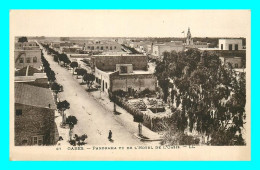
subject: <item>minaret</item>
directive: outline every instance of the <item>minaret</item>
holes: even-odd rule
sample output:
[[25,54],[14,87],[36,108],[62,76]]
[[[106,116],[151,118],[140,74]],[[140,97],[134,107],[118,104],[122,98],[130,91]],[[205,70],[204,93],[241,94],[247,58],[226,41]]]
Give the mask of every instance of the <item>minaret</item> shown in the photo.
[[187,38],[186,41],[186,45],[193,45],[193,39],[192,41],[190,29],[188,26]]

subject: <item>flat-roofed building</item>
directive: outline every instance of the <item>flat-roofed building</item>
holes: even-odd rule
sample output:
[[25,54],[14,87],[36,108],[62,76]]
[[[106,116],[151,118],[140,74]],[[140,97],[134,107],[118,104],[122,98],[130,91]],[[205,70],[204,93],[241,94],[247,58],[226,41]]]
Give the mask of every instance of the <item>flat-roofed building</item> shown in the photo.
[[219,50],[230,50],[230,51],[234,50],[238,51],[236,50],[242,50],[243,48],[242,43],[242,39],[219,39]]

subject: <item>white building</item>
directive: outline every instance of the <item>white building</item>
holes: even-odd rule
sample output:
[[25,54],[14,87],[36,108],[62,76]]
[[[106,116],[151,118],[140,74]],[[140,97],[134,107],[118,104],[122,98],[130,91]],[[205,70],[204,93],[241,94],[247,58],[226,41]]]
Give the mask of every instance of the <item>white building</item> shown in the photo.
[[242,39],[219,39],[219,50],[240,50],[244,49],[242,47]]

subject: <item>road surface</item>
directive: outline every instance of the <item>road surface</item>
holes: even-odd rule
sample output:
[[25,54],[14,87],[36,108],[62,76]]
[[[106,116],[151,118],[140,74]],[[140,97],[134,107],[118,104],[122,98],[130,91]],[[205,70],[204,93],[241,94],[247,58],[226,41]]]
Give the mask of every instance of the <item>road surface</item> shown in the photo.
[[[87,144],[92,145],[142,145],[146,144],[136,137],[132,130],[127,129],[122,122],[116,120],[116,115],[109,111],[103,106],[98,102],[88,93],[84,89],[67,69],[60,66],[55,62],[53,61],[52,56],[48,55],[45,50],[43,50],[44,56],[48,61],[52,70],[56,73],[57,82],[63,86],[64,91],[58,94],[60,100],[67,100],[70,104],[70,109],[65,111],[69,114],[66,115],[75,115],[79,122],[75,126],[73,130],[74,134],[82,135],[83,134],[88,134]],[[113,142],[108,141],[108,134],[110,129],[113,133],[112,136]],[[136,133],[137,131],[137,127],[133,127],[136,129]],[[133,121],[132,119],[128,121]]]

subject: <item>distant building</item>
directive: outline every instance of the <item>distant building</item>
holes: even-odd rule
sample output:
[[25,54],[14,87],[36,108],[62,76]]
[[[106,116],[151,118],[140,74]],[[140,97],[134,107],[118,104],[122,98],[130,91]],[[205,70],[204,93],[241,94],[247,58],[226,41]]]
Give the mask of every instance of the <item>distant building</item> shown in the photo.
[[29,50],[17,49],[14,51],[14,55],[15,67],[17,69],[25,68],[23,67],[29,66],[33,67],[39,70],[41,70],[42,65],[41,58],[41,51],[40,49],[36,50]]
[[116,64],[132,64],[134,70],[147,70],[148,58],[147,56],[140,54],[128,54],[126,55],[93,55],[95,61],[95,66],[99,69],[103,71],[115,71],[116,69]]
[[203,51],[207,51],[208,53],[217,54],[224,65],[228,66],[228,64],[231,64],[234,69],[243,68],[247,67],[246,66],[246,51],[244,50],[235,50],[237,51],[229,50],[221,50],[213,48],[212,49],[208,48],[202,48],[199,50]]
[[220,59],[224,65],[225,64],[227,67],[229,63],[230,64],[231,64],[233,69],[234,67],[235,69],[239,68],[243,68],[242,61],[242,57],[222,57],[224,56],[220,57]]
[[242,39],[219,39],[219,50],[242,50],[243,48],[242,43]]
[[15,146],[28,145],[52,145],[56,144],[58,135],[56,132],[57,128],[54,120],[55,116],[55,112],[56,106],[54,102],[51,90],[47,88],[43,88],[22,83],[15,83],[15,110],[14,114],[15,122]]
[[106,93],[113,92],[118,90],[122,90],[128,92],[138,92],[143,90],[147,88],[151,90],[155,90],[157,83],[156,78],[151,72],[147,71],[147,56],[141,55],[134,55],[114,56],[99,55],[95,57],[95,72],[96,82],[101,85],[101,91]]
[[[180,41],[175,41],[177,42],[172,42],[161,44],[156,44],[152,46],[152,54],[153,56],[161,58],[163,54],[163,52],[169,52],[174,51],[179,52],[184,50],[184,47],[182,42]],[[149,46],[148,48],[150,48]]]
[[83,51],[88,51],[86,52],[95,51],[102,51],[100,52],[111,51],[118,52],[122,51],[121,46],[122,45],[116,42],[97,42],[95,43],[85,43],[83,46]]
[[207,42],[203,42],[199,41],[194,42],[192,37],[191,35],[190,28],[188,28],[188,30],[186,40],[186,45],[185,43],[186,48],[208,48],[208,44]]
[[69,41],[71,39],[68,37],[60,37],[60,41]]
[[15,45],[15,49],[24,50],[40,50],[39,46],[38,45],[36,42],[16,42]]

